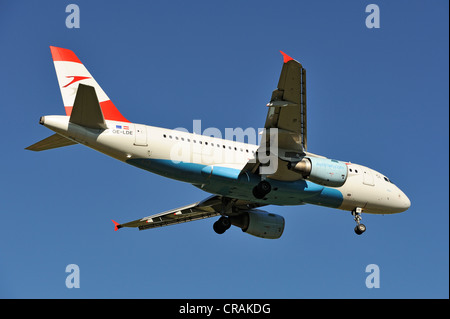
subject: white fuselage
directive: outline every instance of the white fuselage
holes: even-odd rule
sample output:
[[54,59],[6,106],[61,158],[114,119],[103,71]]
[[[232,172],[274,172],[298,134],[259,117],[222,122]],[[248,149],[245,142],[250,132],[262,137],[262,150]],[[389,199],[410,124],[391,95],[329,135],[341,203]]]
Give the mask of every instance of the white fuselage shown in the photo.
[[257,181],[255,177],[248,173],[243,177],[240,173],[249,160],[253,160],[259,146],[173,130],[125,122],[106,121],[108,129],[104,130],[86,128],[69,122],[69,116],[46,116],[41,119],[41,123],[55,132],[76,142],[87,146],[114,158],[152,172],[171,178],[190,183],[208,192],[241,199],[248,199],[268,205],[298,205],[307,203],[326,206],[351,211],[358,207],[366,213],[385,214],[402,212],[410,208],[410,201],[406,195],[384,175],[367,167],[347,162],[348,174],[344,184],[339,187],[324,187],[303,179],[299,176],[297,181],[284,181],[270,180],[274,190],[264,200],[258,200],[253,197],[251,191]]

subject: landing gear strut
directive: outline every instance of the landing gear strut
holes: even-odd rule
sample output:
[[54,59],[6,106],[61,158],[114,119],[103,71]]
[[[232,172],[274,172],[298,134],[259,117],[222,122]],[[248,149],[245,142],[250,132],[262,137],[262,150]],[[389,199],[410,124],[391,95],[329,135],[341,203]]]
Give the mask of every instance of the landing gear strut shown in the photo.
[[360,235],[365,232],[366,228],[367,227],[363,224],[361,224],[362,216],[361,218],[362,209],[359,207],[352,211],[352,215],[354,216],[354,219],[357,224],[354,230],[357,235]]
[[213,228],[216,233],[218,234],[222,234],[231,227],[231,222],[229,218],[222,216],[213,224]]
[[270,183],[264,180],[263,180],[257,184],[253,189],[253,195],[258,199],[262,199],[271,191],[271,187]]

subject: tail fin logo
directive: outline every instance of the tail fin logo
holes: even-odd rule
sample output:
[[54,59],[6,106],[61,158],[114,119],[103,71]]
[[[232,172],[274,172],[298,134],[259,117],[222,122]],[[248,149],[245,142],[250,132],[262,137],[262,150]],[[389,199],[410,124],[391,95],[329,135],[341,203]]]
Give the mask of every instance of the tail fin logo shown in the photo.
[[89,79],[91,77],[79,76],[66,76],[66,78],[73,78],[71,82],[70,82],[64,86],[62,87],[65,88],[74,83],[85,79]]

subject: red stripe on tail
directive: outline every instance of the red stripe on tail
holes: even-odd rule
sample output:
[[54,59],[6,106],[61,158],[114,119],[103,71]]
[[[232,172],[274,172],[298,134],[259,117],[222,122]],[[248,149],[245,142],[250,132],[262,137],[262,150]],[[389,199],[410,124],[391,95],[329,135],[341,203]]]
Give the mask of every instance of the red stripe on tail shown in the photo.
[[50,46],[53,61],[67,61],[79,63],[81,64],[81,62],[78,58],[74,53],[74,52],[68,49]]
[[[129,122],[120,112],[110,100],[108,100],[103,102],[99,102],[105,121],[106,120],[125,122]],[[70,116],[72,112],[73,106],[65,106],[66,116]]]
[[103,113],[105,120],[119,121],[124,122],[129,122],[119,111],[112,102],[111,100],[107,100],[99,103]]

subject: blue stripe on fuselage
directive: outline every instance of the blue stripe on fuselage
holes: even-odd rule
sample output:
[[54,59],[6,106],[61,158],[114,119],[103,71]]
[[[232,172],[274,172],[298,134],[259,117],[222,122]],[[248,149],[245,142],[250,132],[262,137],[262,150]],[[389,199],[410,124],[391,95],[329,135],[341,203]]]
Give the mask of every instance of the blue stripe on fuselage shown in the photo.
[[329,187],[323,187],[323,189],[320,193],[306,199],[305,202],[309,203],[310,204],[318,205],[335,208],[339,208],[341,205],[343,201],[343,196],[341,192],[337,189]]
[[157,159],[130,159],[126,161],[129,164],[162,176],[177,180],[194,184],[199,183],[204,183],[205,179],[201,172],[206,165],[193,163],[183,162],[176,162],[171,160]]
[[[127,163],[137,167],[157,174],[162,176],[196,185],[202,185],[201,189],[208,192],[225,196],[242,199],[269,205],[298,205],[306,203],[325,206],[334,208],[338,208],[342,203],[343,197],[342,193],[337,189],[323,186],[307,181],[301,180],[290,182],[267,179],[270,183],[272,187],[272,191],[267,195],[265,199],[258,200],[253,196],[252,191],[253,187],[260,181],[260,176],[248,172],[240,175],[238,179],[235,178],[240,172],[236,169],[225,167],[220,167],[222,172],[226,170],[227,174],[220,174],[220,176],[208,175],[209,169],[206,173],[207,165],[184,162],[175,162],[171,160],[153,159],[128,159]],[[227,175],[234,178],[226,178]]]

